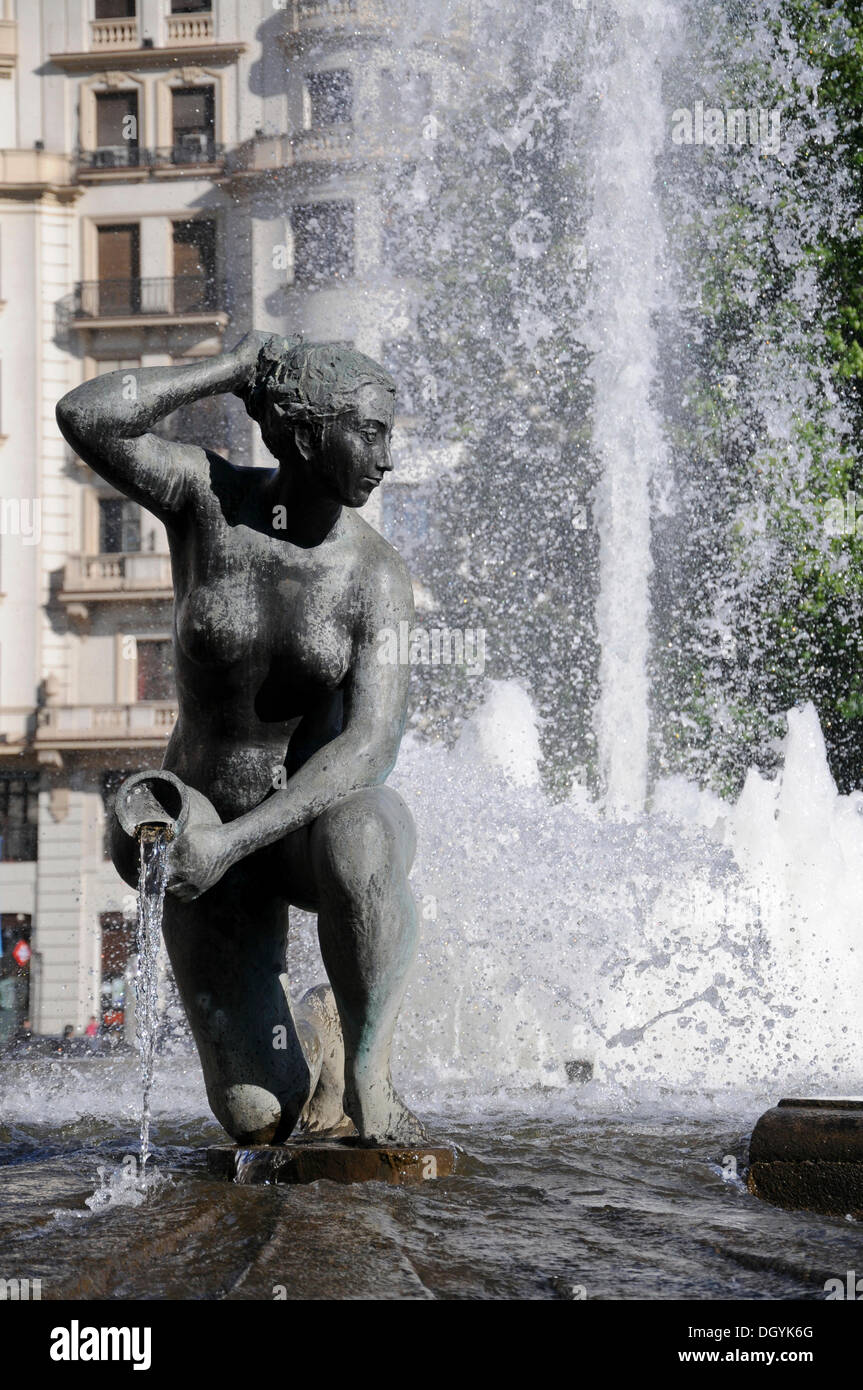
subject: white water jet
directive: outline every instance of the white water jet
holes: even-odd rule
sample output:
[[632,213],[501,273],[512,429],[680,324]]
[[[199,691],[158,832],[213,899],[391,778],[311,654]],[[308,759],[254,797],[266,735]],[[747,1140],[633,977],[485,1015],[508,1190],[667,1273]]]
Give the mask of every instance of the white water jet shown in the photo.
[[662,71],[675,47],[678,8],[662,0],[619,0],[612,29],[595,43],[586,94],[598,110],[591,138],[593,205],[586,236],[590,285],[585,342],[594,354],[590,372],[594,384],[593,445],[602,470],[593,503],[600,540],[600,583],[595,615],[600,652],[600,692],[596,718],[600,777],[607,807],[616,813],[643,809],[647,790],[649,715],[648,673],[651,552],[651,483],[665,454],[662,427],[652,396],[657,368],[656,318],[662,299],[664,233],[655,190],[656,163],[667,136],[667,116],[662,97]]

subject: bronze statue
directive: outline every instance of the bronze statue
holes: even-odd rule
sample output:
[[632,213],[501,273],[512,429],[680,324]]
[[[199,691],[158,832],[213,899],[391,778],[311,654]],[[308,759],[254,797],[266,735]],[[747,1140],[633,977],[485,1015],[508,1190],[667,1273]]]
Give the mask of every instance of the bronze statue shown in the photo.
[[[385,781],[395,763],[406,716],[409,667],[378,660],[378,633],[413,618],[411,582],[400,556],[357,513],[392,466],[390,447],[395,387],[387,373],[367,356],[337,345],[305,345],[252,332],[232,352],[186,366],[109,373],[75,388],[56,407],[59,426],[72,448],[104,479],[162,519],[169,535],[174,587],[174,643],[179,713],[163,765],[216,809],[207,825],[194,818],[171,844],[163,936],[200,1056],[212,1110],[238,1143],[281,1143],[300,1121],[307,1132],[358,1133],[360,1144],[416,1144],[425,1131],[395,1092],[390,1077],[390,1043],[417,943],[417,914],[408,879],[416,842],[410,812]],[[278,465],[270,469],[235,466],[204,447],[167,441],[151,432],[159,420],[185,404],[224,391],[241,397]],[[292,1009],[285,972],[289,906],[317,912],[321,952],[332,989],[318,988]]]

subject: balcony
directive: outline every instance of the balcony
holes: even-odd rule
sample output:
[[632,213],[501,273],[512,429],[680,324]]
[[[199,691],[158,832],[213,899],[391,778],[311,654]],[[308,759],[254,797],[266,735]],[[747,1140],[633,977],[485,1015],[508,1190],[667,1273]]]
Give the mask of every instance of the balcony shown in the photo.
[[354,128],[350,125],[334,125],[313,129],[309,129],[296,132],[291,140],[294,162],[299,163],[340,161],[350,159],[354,149]]
[[[287,8],[286,26],[279,41],[289,49],[295,49],[307,43],[331,38],[337,41],[379,37],[394,29],[404,6],[395,4],[390,0],[279,0],[279,8]],[[471,27],[465,12],[449,17],[443,25],[438,15],[439,5],[415,6],[416,12],[412,17],[411,42],[442,44],[462,49],[471,42]]]
[[[212,12],[193,12],[166,15],[163,40],[158,47],[150,38],[142,39],[137,17],[91,20],[86,51],[63,50],[49,54],[51,63],[67,71],[92,72],[116,67],[119,59],[125,70],[171,66],[187,58],[191,62],[232,63],[248,49],[245,41],[225,41],[216,38]],[[3,41],[0,34],[0,56]]]
[[16,66],[18,49],[17,24],[16,20],[0,19],[0,77],[7,78],[11,76]]
[[75,186],[72,162],[67,154],[31,149],[0,149],[0,188],[5,192],[35,193],[48,191],[76,196],[82,191]]
[[139,38],[138,21],[136,17],[128,18],[102,19],[91,21],[90,34],[91,47],[95,52],[109,51],[134,50],[139,47]]
[[261,136],[225,152],[225,170],[228,179],[239,178],[244,179],[312,164],[347,164],[353,161],[363,164],[379,161],[389,162],[416,157],[420,141],[416,131],[405,131],[395,144],[391,132],[371,133],[349,125],[339,125],[295,132],[292,136]]
[[349,34],[362,34],[379,31],[391,23],[384,0],[290,0],[289,19],[291,34],[301,38],[306,35],[313,37],[326,33]]
[[187,275],[175,277],[153,277],[130,279],[108,279],[78,282],[72,295],[69,317],[73,327],[81,328],[98,326],[139,325],[169,321],[227,324],[227,313],[219,307],[224,301],[223,288],[220,283],[204,276]]
[[70,557],[65,567],[58,597],[65,603],[86,603],[94,601],[114,601],[128,599],[170,601],[173,597],[170,555],[150,552],[104,554],[92,556],[78,555]]
[[198,44],[211,44],[214,36],[213,13],[170,14],[167,18],[166,36],[168,45],[191,46]]
[[38,710],[35,737],[36,749],[63,749],[163,748],[173,728],[177,713],[176,704],[171,701],[154,701],[149,703],[75,706],[44,706]]
[[225,148],[206,135],[193,140],[187,139],[173,146],[156,149],[145,149],[129,143],[117,146],[104,146],[91,150],[79,150],[76,157],[78,174],[81,179],[106,181],[127,175],[148,177],[154,174],[199,175],[202,168],[211,170],[221,168],[225,159]]
[[24,745],[28,744],[32,736],[34,725],[34,707],[24,707],[2,706],[0,710],[0,760],[7,754],[19,757]]

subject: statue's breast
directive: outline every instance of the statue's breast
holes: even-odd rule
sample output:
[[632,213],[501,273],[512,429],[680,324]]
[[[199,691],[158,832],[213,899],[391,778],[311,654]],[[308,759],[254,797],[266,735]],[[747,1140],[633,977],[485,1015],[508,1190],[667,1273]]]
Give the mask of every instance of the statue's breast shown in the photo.
[[177,641],[187,660],[200,667],[234,673],[244,686],[257,687],[261,716],[267,719],[287,719],[304,712],[316,691],[338,689],[350,669],[351,643],[348,623],[328,587],[316,584],[313,577],[248,571],[242,576],[214,578],[193,588],[177,607]]
[[253,659],[260,642],[258,604],[255,598],[245,593],[235,580],[200,584],[178,602],[176,617],[177,640],[184,655],[195,664],[208,667],[229,667]]
[[351,646],[347,613],[342,610],[341,595],[328,580],[323,581],[316,574],[307,572],[298,577],[292,574],[282,576],[269,598],[268,623],[273,659],[277,666],[295,670],[311,681],[331,689],[341,684],[349,669]]

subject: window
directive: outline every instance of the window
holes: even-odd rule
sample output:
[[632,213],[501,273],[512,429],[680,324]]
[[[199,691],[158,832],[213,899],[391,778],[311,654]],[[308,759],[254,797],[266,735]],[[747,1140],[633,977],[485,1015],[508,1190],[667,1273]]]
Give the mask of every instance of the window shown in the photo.
[[137,313],[140,307],[140,230],[138,224],[113,224],[97,228],[99,293],[98,298],[98,312],[104,314]]
[[390,70],[383,70],[380,75],[380,108],[381,120],[386,127],[408,129],[420,131],[424,121],[432,112],[432,90],[430,74],[422,72],[397,73]]
[[92,157],[94,167],[119,167],[136,166],[139,162],[138,139],[138,98],[136,92],[112,92],[96,94],[96,148]]
[[110,819],[113,808],[114,799],[120,786],[135,769],[113,769],[102,773],[101,780],[101,794],[103,810],[103,859],[111,859],[111,852],[109,840]]
[[171,14],[180,14],[200,12],[209,12],[212,7],[211,0],[171,0]]
[[353,84],[352,75],[346,69],[307,74],[306,81],[306,126],[311,129],[337,124],[350,124],[353,119]]
[[174,306],[175,312],[193,312],[214,308],[216,295],[215,274],[215,223],[207,219],[175,222],[173,229]]
[[150,701],[173,700],[175,696],[173,652],[171,639],[164,638],[143,638],[139,636],[136,643],[137,651],[137,701]]
[[294,277],[297,283],[309,283],[326,278],[347,278],[353,274],[354,242],[354,209],[351,203],[322,203],[293,207],[291,216],[294,238]]
[[0,859],[4,862],[28,862],[37,859],[38,803],[38,774],[18,774],[0,773]]
[[30,955],[22,953],[21,946],[26,947],[29,953],[31,937],[31,919],[29,915],[17,913],[3,913],[0,917],[0,1050],[4,1047],[20,1026],[29,1018],[30,998]]
[[407,560],[416,559],[427,545],[432,534],[432,511],[427,490],[417,487],[396,484],[382,491],[382,532],[397,551]]
[[95,0],[95,20],[122,18],[134,18],[136,14],[136,0]]
[[215,155],[215,95],[213,85],[173,89],[172,97],[173,163],[196,163],[212,161]]
[[101,358],[94,363],[96,376],[120,370],[140,368],[142,364],[140,356],[113,359]]
[[[228,434],[227,413],[228,399],[223,393],[204,397],[189,403],[168,415],[154,427],[154,432],[171,441],[193,444],[225,452]],[[194,360],[204,361],[208,358],[173,357],[173,366],[188,366]]]
[[434,388],[434,378],[430,376],[424,382],[417,343],[410,340],[389,340],[382,345],[380,359],[382,364],[395,380],[398,388],[396,400],[398,413],[405,415],[416,415],[421,413]]
[[141,548],[141,518],[139,504],[120,498],[99,498],[99,554],[130,553],[138,552]]
[[121,913],[108,912],[100,914],[101,942],[101,1025],[108,1030],[122,1030],[125,1017],[124,1009],[127,965],[135,957],[136,939],[135,925],[125,919]]

